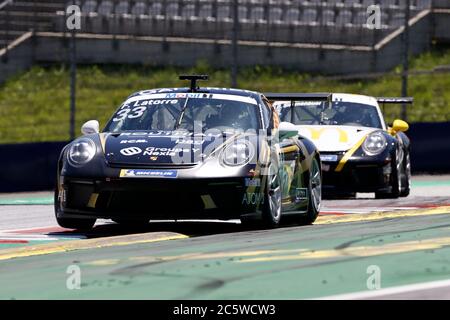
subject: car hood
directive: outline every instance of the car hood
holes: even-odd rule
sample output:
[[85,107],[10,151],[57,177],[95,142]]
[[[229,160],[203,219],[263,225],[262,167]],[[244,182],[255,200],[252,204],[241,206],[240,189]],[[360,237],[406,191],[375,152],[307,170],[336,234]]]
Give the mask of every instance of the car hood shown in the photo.
[[164,131],[145,131],[147,132],[112,134],[104,134],[104,151],[106,160],[111,164],[124,165],[177,165],[196,164],[208,156],[223,144],[225,140],[224,135],[207,136],[200,134],[194,135],[188,132]]
[[353,147],[353,146],[370,133],[381,129],[367,127],[326,125],[316,126],[300,125],[296,127],[301,135],[311,140],[315,144],[319,151],[326,152],[337,152],[346,151]]

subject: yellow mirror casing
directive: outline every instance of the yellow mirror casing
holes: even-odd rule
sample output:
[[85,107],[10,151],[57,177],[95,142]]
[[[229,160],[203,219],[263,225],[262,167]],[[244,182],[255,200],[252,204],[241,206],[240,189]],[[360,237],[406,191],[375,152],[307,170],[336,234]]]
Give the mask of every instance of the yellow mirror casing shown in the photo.
[[408,130],[409,128],[409,127],[408,123],[402,120],[398,119],[395,119],[393,123],[392,128],[390,128],[389,132],[392,134],[394,134],[398,132],[404,132]]

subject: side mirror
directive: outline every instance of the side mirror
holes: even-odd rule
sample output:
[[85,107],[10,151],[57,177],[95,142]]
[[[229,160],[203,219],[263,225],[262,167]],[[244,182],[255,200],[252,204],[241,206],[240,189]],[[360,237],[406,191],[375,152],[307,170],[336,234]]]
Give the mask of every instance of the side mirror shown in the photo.
[[405,121],[397,119],[393,121],[392,130],[395,132],[404,132],[408,130],[409,129],[409,125]]
[[298,130],[295,125],[289,122],[281,122],[279,125],[279,132],[280,140],[290,138],[298,135]]
[[99,132],[99,122],[96,120],[89,120],[82,125],[81,130],[82,134],[85,135],[97,133]]

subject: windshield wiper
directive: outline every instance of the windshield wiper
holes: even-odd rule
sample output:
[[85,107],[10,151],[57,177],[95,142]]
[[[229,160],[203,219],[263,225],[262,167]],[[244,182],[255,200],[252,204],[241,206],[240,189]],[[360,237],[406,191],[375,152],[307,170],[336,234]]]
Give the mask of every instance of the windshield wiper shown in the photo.
[[181,110],[179,119],[177,123],[175,125],[174,130],[180,129],[179,128],[180,126],[186,110],[188,105],[189,97],[186,97],[186,100],[184,105]]
[[322,106],[322,109],[320,113],[320,119],[319,124],[322,125],[324,124],[324,109]]

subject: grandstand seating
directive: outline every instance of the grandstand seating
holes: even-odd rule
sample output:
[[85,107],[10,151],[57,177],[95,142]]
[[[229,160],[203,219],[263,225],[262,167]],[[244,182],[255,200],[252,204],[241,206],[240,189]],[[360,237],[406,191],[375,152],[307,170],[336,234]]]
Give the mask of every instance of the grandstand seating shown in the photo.
[[[245,40],[287,42],[304,42],[355,45],[372,45],[376,36],[383,36],[404,23],[404,7],[407,0],[239,0],[238,13],[240,31],[239,38]],[[75,0],[76,4],[80,5],[82,16],[82,32],[105,34],[120,34],[142,36],[167,36],[222,39],[230,39],[233,25],[232,0]],[[65,31],[64,8],[73,0],[16,0],[0,9],[0,48],[22,33],[31,29],[39,31]],[[369,30],[366,26],[368,6],[379,2],[382,8],[382,30]],[[430,7],[431,0],[411,0],[411,16],[415,15],[422,10]]]

